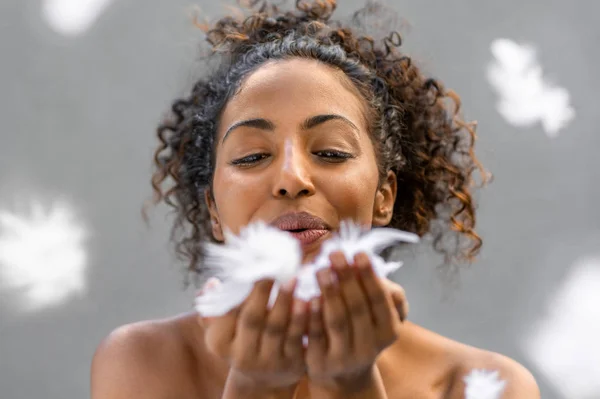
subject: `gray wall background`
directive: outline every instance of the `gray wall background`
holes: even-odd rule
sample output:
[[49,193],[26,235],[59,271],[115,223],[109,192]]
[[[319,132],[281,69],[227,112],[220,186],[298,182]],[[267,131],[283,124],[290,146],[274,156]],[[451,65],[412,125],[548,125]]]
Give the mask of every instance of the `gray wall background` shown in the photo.
[[[89,364],[96,345],[113,328],[133,321],[164,317],[191,309],[193,292],[182,290],[181,278],[168,241],[169,220],[163,207],[153,213],[151,230],[140,219],[140,206],[150,193],[151,155],[155,145],[154,127],[172,99],[187,90],[194,72],[198,44],[203,38],[188,19],[190,5],[199,4],[207,15],[219,16],[224,10],[217,2],[181,0],[116,0],[91,29],[79,37],[65,38],[50,30],[40,16],[41,1],[3,0],[0,4],[0,207],[7,207],[29,193],[67,196],[76,204],[92,233],[87,245],[89,260],[86,291],[56,307],[28,313],[16,311],[7,292],[0,292],[0,399],[56,399],[89,397]],[[425,246],[418,249],[394,278],[407,289],[413,321],[453,339],[506,354],[527,365],[537,377],[544,398],[562,398],[547,376],[526,355],[521,341],[543,316],[573,263],[581,256],[600,256],[600,169],[597,96],[600,88],[598,73],[600,30],[600,3],[589,1],[474,1],[396,0],[392,5],[411,26],[404,33],[407,50],[429,71],[462,96],[466,118],[479,120],[479,154],[484,165],[495,174],[495,181],[479,193],[479,230],[485,241],[480,261],[461,273],[460,286],[449,299],[443,299],[444,285],[434,271],[440,260]],[[518,129],[507,124],[495,110],[496,97],[485,78],[485,67],[491,58],[489,44],[499,36],[535,44],[546,73],[570,91],[577,115],[574,121],[555,139],[548,138],[539,126]],[[364,2],[342,0],[336,16],[345,16]]]

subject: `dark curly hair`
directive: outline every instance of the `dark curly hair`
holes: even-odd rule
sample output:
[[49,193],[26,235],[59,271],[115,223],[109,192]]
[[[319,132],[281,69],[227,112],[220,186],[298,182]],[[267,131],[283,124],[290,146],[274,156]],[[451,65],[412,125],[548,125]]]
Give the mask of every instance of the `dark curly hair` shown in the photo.
[[[364,98],[369,110],[369,131],[377,156],[381,179],[390,169],[396,173],[398,190],[390,226],[423,235],[429,232],[433,235],[434,248],[445,255],[446,262],[473,260],[483,242],[475,231],[475,208],[471,193],[473,171],[478,170],[485,181],[485,174],[473,151],[475,139],[475,123],[465,123],[459,115],[461,99],[437,80],[425,77],[413,61],[399,50],[401,39],[399,33],[393,32],[380,41],[358,33],[354,29],[330,18],[337,5],[335,0],[297,1],[294,11],[282,11],[278,5],[250,0],[243,7],[251,12],[222,18],[212,25],[196,23],[206,34],[210,49],[206,65],[216,60],[217,67],[196,83],[187,97],[178,99],[172,104],[171,112],[157,129],[159,144],[154,157],[155,171],[151,180],[154,193],[152,205],[163,200],[175,210],[176,215],[171,238],[175,242],[177,254],[188,260],[188,271],[199,276],[202,272],[202,241],[213,240],[208,210],[204,200],[204,192],[212,186],[215,156],[215,140],[220,114],[228,100],[234,95],[244,77],[268,61],[298,57],[314,59],[343,71]],[[374,7],[371,3],[352,17],[355,23]],[[449,232],[457,239],[456,244],[448,247],[443,239]]]

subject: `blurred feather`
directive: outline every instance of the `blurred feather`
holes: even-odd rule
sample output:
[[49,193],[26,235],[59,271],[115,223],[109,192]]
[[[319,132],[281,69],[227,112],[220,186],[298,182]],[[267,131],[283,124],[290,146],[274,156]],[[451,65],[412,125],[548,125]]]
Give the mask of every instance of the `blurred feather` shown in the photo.
[[0,293],[5,289],[15,297],[18,308],[23,311],[35,311],[58,305],[77,295],[83,295],[87,289],[86,277],[88,265],[88,254],[85,245],[90,233],[71,204],[63,201],[45,204],[37,199],[31,202],[29,212],[16,212],[6,209],[0,209]]
[[365,252],[371,261],[376,274],[381,277],[385,277],[400,267],[403,262],[387,262],[376,253],[397,242],[418,242],[419,238],[413,234],[389,228],[381,228],[367,230],[349,221],[343,221],[338,234],[323,243],[321,251],[313,263],[302,265],[302,252],[300,244],[291,234],[260,222],[254,223],[243,228],[238,236],[226,231],[224,245],[207,243],[205,247],[206,251],[205,266],[209,268],[219,280],[220,284],[198,296],[195,303],[197,311],[205,316],[216,316],[224,314],[242,303],[251,291],[254,283],[262,279],[271,278],[275,280],[269,303],[272,305],[278,293],[280,285],[288,281],[294,277],[298,278],[295,293],[296,298],[306,301],[321,294],[316,278],[316,271],[330,266],[329,255],[337,250],[344,253],[349,262],[353,262],[353,257],[360,252]]
[[[205,265],[221,283],[195,298],[195,309],[204,316],[211,317],[223,315],[243,302],[250,293],[255,282],[267,278],[271,278],[279,282],[285,282],[294,277],[300,268],[302,257],[301,244],[290,234],[268,225],[263,222],[257,222],[249,225],[241,230],[238,237],[229,231],[225,231],[225,244],[205,243]],[[272,290],[271,299],[272,303],[278,290],[279,284]]]
[[480,369],[474,369],[466,376],[463,379],[466,385],[465,392],[465,399],[500,399],[506,383],[504,380],[499,379],[499,372]]
[[487,76],[489,82],[499,95],[499,100],[496,107],[505,120],[514,126],[525,127],[541,122],[543,128],[549,137],[555,137],[575,118],[575,110],[570,104],[570,95],[568,90],[554,84],[544,76],[542,68],[536,56],[536,51],[532,46],[519,44],[511,40],[505,39],[496,39],[491,45],[491,50],[495,58],[493,63],[488,67]]
[[353,263],[353,259],[356,254],[363,252],[369,257],[376,275],[380,277],[386,277],[401,267],[403,262],[387,262],[377,253],[393,244],[399,242],[417,243],[419,239],[418,235],[390,228],[366,229],[351,221],[342,221],[339,233],[322,244],[320,253],[313,263],[302,269],[300,273],[295,295],[302,300],[308,300],[313,297],[321,295],[316,278],[316,272],[321,269],[330,266],[329,256],[334,252],[339,251],[343,253],[349,263]]
[[43,0],[42,5],[43,15],[50,27],[59,33],[69,36],[75,36],[81,34],[90,28],[106,10],[114,0]]
[[296,274],[300,267],[302,259],[302,252],[300,244],[292,235],[259,221],[248,225],[241,230],[239,237],[228,231],[224,232],[226,245],[210,243],[205,244],[205,266],[215,271],[217,276],[223,281],[233,280],[254,282],[261,279],[270,278],[283,282],[289,280]]
[[225,314],[243,302],[251,292],[253,285],[251,282],[241,281],[228,281],[224,283],[218,280],[220,283],[209,289],[205,289],[203,293],[196,298],[195,303],[195,308],[197,312],[205,317],[217,317]]

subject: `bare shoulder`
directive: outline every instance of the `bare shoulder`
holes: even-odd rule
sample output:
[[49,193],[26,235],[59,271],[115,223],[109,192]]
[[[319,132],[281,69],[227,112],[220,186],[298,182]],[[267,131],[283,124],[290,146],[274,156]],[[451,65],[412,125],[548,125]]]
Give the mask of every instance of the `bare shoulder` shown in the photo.
[[506,356],[493,352],[483,350],[476,348],[468,347],[463,352],[462,360],[453,374],[452,391],[448,397],[451,398],[463,398],[465,386],[464,378],[475,369],[491,371],[497,371],[501,380],[505,381],[505,388],[502,397],[504,399],[540,399],[540,392],[537,383],[531,372],[518,362]]
[[175,319],[138,322],[122,326],[114,330],[101,342],[96,350],[92,361],[91,374],[91,395],[93,399],[114,399],[140,397],[161,399],[172,396],[174,387],[181,386],[182,371],[187,363],[184,338],[179,333]]
[[494,371],[498,371],[499,377],[506,382],[503,399],[540,399],[540,394],[536,381],[530,372],[523,366],[514,360],[500,354],[473,347],[448,338],[412,323],[407,322],[401,338],[389,353],[389,363],[393,363],[394,377],[388,379],[391,385],[395,383],[402,384],[397,374],[398,366],[406,363],[406,369],[418,370],[418,376],[410,376],[411,380],[419,379],[430,387],[429,391],[435,393],[434,397],[443,397],[449,399],[464,399],[465,385],[464,378],[475,369]]

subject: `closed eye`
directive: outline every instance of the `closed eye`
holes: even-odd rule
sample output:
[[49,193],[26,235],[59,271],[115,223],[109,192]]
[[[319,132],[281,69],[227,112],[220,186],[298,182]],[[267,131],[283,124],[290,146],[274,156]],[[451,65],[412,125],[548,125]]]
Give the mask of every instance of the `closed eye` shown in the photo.
[[324,161],[334,163],[339,163],[351,158],[355,157],[351,154],[346,152],[335,150],[323,150],[313,153],[316,155],[324,160]]
[[257,153],[255,154],[251,154],[242,158],[237,159],[230,161],[231,165],[240,166],[249,166],[257,163],[261,161],[269,156],[269,154],[265,153]]
[[[351,154],[346,152],[335,150],[324,150],[313,153],[317,156],[326,162],[333,163],[340,163],[346,160],[355,157]],[[236,166],[251,166],[258,163],[263,160],[269,157],[270,155],[266,153],[256,153],[240,158],[231,161],[230,164]]]

